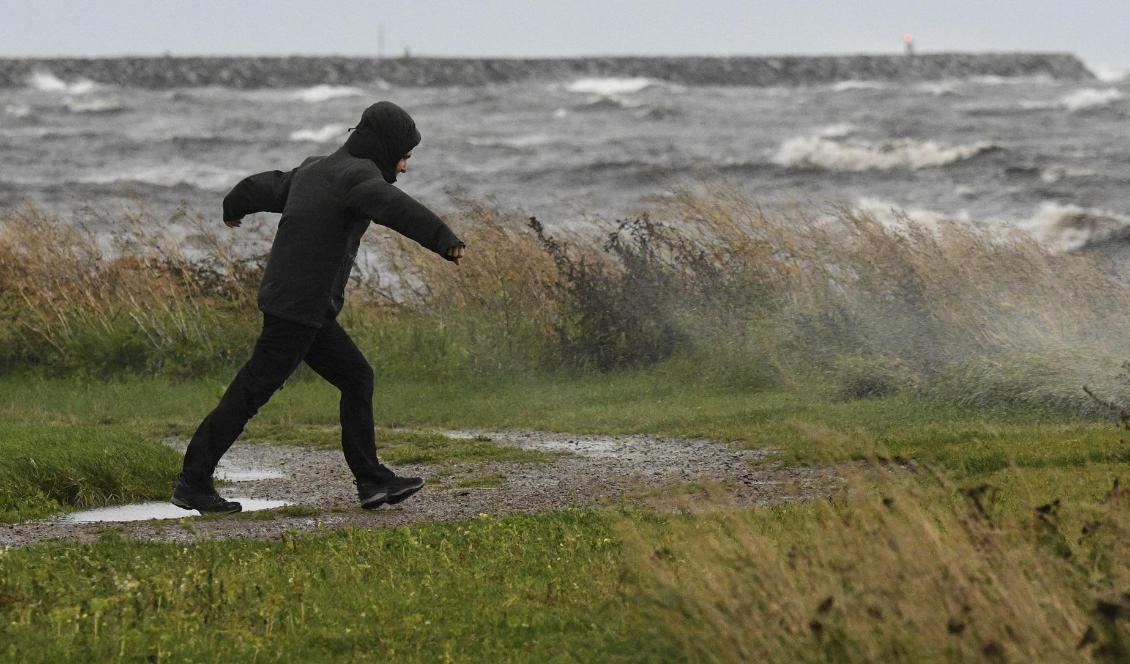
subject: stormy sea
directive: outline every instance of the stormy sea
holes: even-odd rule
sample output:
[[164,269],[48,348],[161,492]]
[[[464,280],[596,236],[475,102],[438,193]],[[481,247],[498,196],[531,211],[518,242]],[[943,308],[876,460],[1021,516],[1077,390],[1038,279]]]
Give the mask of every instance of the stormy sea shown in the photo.
[[116,210],[141,208],[175,225],[177,210],[188,209],[218,219],[223,194],[246,174],[293,167],[308,155],[327,154],[340,145],[366,105],[391,99],[413,114],[424,138],[399,186],[439,211],[469,198],[536,215],[548,224],[568,224],[593,215],[608,219],[630,215],[673,189],[721,178],[763,205],[853,205],[887,215],[897,208],[916,221],[944,218],[1023,226],[1057,248],[1067,250],[1120,241],[1130,223],[1130,82],[1116,72],[1094,72],[1069,55],[1010,57],[954,55],[923,59],[911,70],[897,58],[683,59],[601,61],[369,61],[338,59],[180,59],[0,61],[0,208],[34,203],[66,222],[111,224]]

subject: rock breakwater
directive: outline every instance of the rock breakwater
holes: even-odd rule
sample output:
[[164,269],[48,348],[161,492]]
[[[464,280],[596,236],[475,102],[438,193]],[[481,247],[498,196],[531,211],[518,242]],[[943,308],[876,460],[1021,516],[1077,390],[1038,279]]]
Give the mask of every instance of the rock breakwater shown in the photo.
[[645,77],[686,85],[772,86],[818,84],[850,80],[938,80],[981,76],[1004,77],[1044,77],[1063,80],[1094,80],[1094,76],[1076,56],[1063,53],[936,53],[912,55],[795,56],[767,57],[596,57],[525,59],[493,58],[433,58],[297,57],[161,57],[0,59],[0,87],[24,87],[36,76],[46,72],[63,80],[79,80],[118,86],[156,89],[201,86],[221,86],[241,89],[358,84],[379,81],[401,86],[481,85],[538,79],[567,81],[582,77]]

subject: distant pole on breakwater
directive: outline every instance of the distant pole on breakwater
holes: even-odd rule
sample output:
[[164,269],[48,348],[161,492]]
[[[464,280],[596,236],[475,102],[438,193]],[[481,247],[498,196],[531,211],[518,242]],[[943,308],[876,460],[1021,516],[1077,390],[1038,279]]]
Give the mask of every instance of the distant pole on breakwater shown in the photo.
[[907,33],[903,35],[903,40],[905,47],[905,54],[908,56],[914,56],[914,39],[912,34]]

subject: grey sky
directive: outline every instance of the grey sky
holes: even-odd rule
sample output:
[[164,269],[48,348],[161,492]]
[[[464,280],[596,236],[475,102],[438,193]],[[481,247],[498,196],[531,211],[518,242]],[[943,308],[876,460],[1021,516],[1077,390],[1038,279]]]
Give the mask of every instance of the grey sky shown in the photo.
[[971,51],[1042,50],[1075,52],[1091,64],[1130,65],[1130,0],[702,0],[682,1],[610,0],[412,0],[379,2],[271,0],[0,0],[0,56],[92,55],[309,54],[377,55],[378,23],[384,26],[386,54],[400,54],[407,45],[415,55],[465,56],[541,56],[611,54],[748,54],[898,52],[903,33],[912,33],[920,51],[956,50]]

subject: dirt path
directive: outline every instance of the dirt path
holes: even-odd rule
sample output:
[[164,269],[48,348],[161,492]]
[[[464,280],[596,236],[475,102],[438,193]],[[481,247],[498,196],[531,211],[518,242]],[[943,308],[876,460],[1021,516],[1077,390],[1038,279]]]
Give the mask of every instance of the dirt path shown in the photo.
[[[566,454],[550,462],[464,462],[439,466],[397,465],[398,474],[425,476],[429,483],[420,493],[401,504],[368,511],[359,509],[353,485],[340,451],[289,445],[237,444],[225,457],[223,467],[234,480],[245,477],[248,470],[265,471],[270,478],[234,481],[220,488],[224,496],[285,501],[294,507],[278,512],[249,513],[235,517],[213,517],[125,522],[75,523],[47,520],[0,526],[0,548],[22,546],[54,538],[89,542],[108,532],[141,539],[172,542],[233,538],[278,539],[285,531],[302,532],[351,526],[385,527],[432,521],[445,521],[564,509],[573,506],[593,506],[621,499],[661,509],[677,504],[677,487],[692,483],[711,483],[723,505],[742,506],[780,502],[809,496],[826,486],[831,473],[824,469],[783,467],[761,451],[736,451],[721,443],[700,439],[664,438],[638,435],[600,436],[521,431],[447,431],[450,437],[486,436],[496,444]],[[474,477],[499,486],[458,486]],[[185,441],[169,440],[169,444],[183,451]]]

